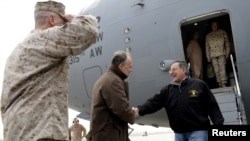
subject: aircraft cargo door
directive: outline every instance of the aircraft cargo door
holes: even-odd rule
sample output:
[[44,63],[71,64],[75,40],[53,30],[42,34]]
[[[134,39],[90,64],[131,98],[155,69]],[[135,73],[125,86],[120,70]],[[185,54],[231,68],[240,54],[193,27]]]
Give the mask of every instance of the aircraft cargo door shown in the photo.
[[[211,89],[218,88],[220,87],[218,86],[214,72],[215,74],[214,70],[213,73],[209,73],[209,68],[212,64],[208,62],[206,55],[206,35],[212,31],[211,27],[211,23],[213,22],[217,22],[218,24],[218,29],[222,29],[223,30],[227,33],[229,44],[230,49],[230,53],[233,57],[234,58],[234,62],[236,62],[236,59],[234,45],[233,35],[232,31],[231,26],[230,16],[227,10],[219,10],[213,12],[204,14],[204,16],[202,15],[197,15],[197,17],[191,17],[181,22],[181,32],[182,36],[183,48],[185,53],[186,61],[190,62],[187,52],[187,48],[189,44],[194,42],[192,41],[196,40],[199,45],[201,49],[202,59],[202,70],[201,72],[202,76],[201,80],[202,78],[208,84]],[[229,57],[226,61],[226,71],[227,79],[226,86],[233,86],[234,84],[233,76],[232,63]],[[190,71],[190,75],[195,74],[191,72],[193,71],[191,66]],[[193,36],[197,33],[198,39],[193,39],[196,38]],[[192,54],[193,50],[192,51],[188,54]],[[197,55],[196,52],[195,55]]]

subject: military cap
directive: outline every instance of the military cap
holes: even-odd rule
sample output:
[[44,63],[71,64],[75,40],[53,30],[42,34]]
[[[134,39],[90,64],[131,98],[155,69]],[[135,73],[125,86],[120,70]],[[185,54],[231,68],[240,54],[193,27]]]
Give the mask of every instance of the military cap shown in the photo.
[[50,0],[49,1],[37,2],[35,6],[35,12],[42,11],[49,11],[54,12],[58,14],[67,21],[68,20],[64,17],[65,11],[65,5],[59,2],[54,1]]

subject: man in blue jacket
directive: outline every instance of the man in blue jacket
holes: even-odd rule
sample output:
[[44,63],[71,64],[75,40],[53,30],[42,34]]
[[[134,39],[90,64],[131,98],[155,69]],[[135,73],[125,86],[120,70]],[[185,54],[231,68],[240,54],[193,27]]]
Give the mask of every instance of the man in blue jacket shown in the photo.
[[172,64],[169,72],[173,80],[170,84],[162,88],[159,94],[154,95],[153,97],[149,99],[142,105],[138,106],[139,115],[143,116],[144,115],[153,113],[159,110],[164,107],[167,113],[170,122],[170,126],[175,133],[175,141],[208,141],[208,130],[210,123],[211,118],[212,123],[216,125],[223,125],[224,119],[217,102],[214,96],[205,82],[201,80],[188,77],[188,71],[186,62],[180,61],[176,61],[172,63]]

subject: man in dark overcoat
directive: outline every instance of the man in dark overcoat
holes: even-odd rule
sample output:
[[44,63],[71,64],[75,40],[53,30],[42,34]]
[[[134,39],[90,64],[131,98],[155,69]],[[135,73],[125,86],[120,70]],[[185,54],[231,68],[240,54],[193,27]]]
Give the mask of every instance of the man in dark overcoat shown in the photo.
[[127,52],[121,51],[116,51],[112,59],[111,65],[107,71],[97,80],[93,88],[92,95],[91,116],[90,127],[90,131],[86,138],[93,141],[129,141],[128,134],[128,123],[133,124],[135,120],[138,115],[138,112],[133,110],[133,109],[129,102],[128,95],[128,84],[124,81],[129,75],[132,71],[133,63],[131,55]]

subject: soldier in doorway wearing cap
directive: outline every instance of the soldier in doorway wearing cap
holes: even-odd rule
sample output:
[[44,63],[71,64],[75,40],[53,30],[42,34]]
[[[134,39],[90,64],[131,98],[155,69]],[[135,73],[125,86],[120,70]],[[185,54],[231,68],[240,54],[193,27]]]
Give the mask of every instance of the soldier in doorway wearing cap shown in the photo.
[[18,44],[8,58],[5,68],[5,71],[1,99],[1,112],[3,123],[4,141],[64,141],[69,140],[68,129],[68,79],[69,81],[68,72],[69,67],[68,56],[77,55],[81,53],[91,45],[96,42],[96,38],[98,33],[98,24],[96,18],[91,15],[80,15],[75,17],[70,15],[65,15],[65,6],[61,3],[54,1],[36,2],[34,15],[35,19],[35,28],[22,42]]
[[221,29],[219,29],[219,26],[217,21],[212,21],[211,26],[212,31],[207,34],[206,37],[206,54],[208,63],[212,63],[214,70],[216,78],[216,80],[220,88],[226,87],[227,81],[226,62],[229,57],[230,53],[230,45],[227,32]]

